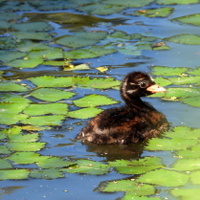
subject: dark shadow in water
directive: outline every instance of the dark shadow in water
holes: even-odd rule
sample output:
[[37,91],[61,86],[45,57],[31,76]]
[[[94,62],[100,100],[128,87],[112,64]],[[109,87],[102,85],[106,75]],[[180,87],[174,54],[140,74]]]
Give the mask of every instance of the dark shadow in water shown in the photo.
[[140,158],[145,146],[146,146],[147,142],[143,142],[139,143],[131,145],[121,145],[117,144],[105,145],[99,145],[91,143],[84,144],[87,146],[87,151],[90,152],[96,153],[99,157],[104,157],[105,159],[105,161],[112,161],[124,159],[125,160],[135,159]]

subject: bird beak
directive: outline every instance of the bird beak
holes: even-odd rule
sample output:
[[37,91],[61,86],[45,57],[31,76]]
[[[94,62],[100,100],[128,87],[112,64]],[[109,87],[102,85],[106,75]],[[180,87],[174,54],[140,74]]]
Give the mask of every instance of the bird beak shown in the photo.
[[167,91],[166,90],[166,89],[156,84],[152,85],[145,89],[148,91],[152,93],[163,92]]

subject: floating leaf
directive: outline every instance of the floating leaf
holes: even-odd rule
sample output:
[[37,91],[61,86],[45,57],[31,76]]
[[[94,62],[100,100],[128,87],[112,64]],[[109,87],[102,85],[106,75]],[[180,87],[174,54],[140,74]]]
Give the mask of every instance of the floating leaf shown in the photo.
[[173,83],[169,80],[164,78],[158,77],[157,76],[154,80],[158,85],[162,86],[166,86],[171,84]]
[[12,161],[18,164],[29,164],[37,162],[40,160],[46,159],[46,157],[44,156],[40,156],[40,154],[32,152],[18,152],[14,153],[11,155],[7,157],[7,159]]
[[191,200],[189,199],[195,200],[199,200],[200,189],[196,189],[195,187],[195,189],[183,188],[184,189],[180,188],[176,188],[172,190],[171,191],[172,195],[178,198],[181,198],[181,200]]
[[154,194],[155,190],[153,186],[146,184],[141,184],[134,182],[136,181],[128,180],[120,180],[118,181],[108,182],[106,186],[105,187],[101,189],[101,191],[106,192],[121,192],[119,191],[126,192],[131,192],[131,193],[139,196],[144,195],[150,195]]
[[116,5],[120,5],[124,6],[123,5],[127,7],[141,7],[146,6],[154,1],[152,0],[137,0],[131,1],[133,0],[127,0],[124,2],[123,2],[119,0],[108,0],[104,2],[105,4]]
[[64,177],[63,173],[58,170],[60,169],[46,169],[44,170],[35,170],[30,172],[30,177],[34,178],[45,179],[52,179]]
[[25,169],[11,169],[7,170],[0,170],[0,180],[15,179],[17,180],[22,179],[27,179],[29,175],[29,171]]
[[22,114],[18,114],[4,113],[0,113],[0,124],[5,124],[9,125],[11,124],[15,124],[21,120],[23,120],[27,118],[27,115]]
[[76,106],[83,107],[92,107],[102,105],[108,105],[117,103],[117,101],[111,100],[113,99],[107,97],[103,95],[92,94],[87,96],[86,96],[82,98],[75,100],[73,102]]
[[[0,154],[7,154],[11,153],[9,149],[5,146],[2,146],[1,144],[0,149]],[[1,166],[1,165],[0,164],[0,166]]]
[[178,76],[182,74],[183,73],[188,70],[188,68],[182,67],[175,67],[175,68],[163,66],[154,66],[153,68],[152,66],[153,73],[154,75],[159,76]]
[[97,67],[96,69],[100,71],[100,72],[104,72],[108,70],[108,69],[109,68],[105,67],[101,66],[103,67]]
[[165,40],[176,43],[184,44],[199,45],[200,43],[200,37],[198,35],[190,34],[178,34],[180,35],[176,35],[168,38],[165,38]]
[[175,4],[188,4],[197,3],[200,1],[196,0],[180,0],[182,1],[178,0],[158,0],[157,3],[162,5]]
[[200,75],[200,67],[198,67],[190,71],[188,71],[189,74],[198,75]]
[[47,104],[30,104],[24,111],[25,114],[30,115],[38,115],[55,114],[63,114],[63,115],[67,113],[68,107],[68,105],[67,104],[59,103],[51,103]]
[[67,115],[72,118],[84,119],[88,119],[89,118],[94,117],[101,112],[102,112],[102,110],[94,107],[87,107],[89,108],[85,108],[73,111],[68,112],[68,114]]
[[42,149],[46,143],[38,142],[26,142],[28,143],[24,142],[22,143],[20,142],[10,142],[5,145],[12,151],[19,151],[17,152],[22,151],[38,151]]
[[139,10],[133,13],[135,15],[143,15],[147,17],[166,17],[168,16],[173,12],[174,8],[168,7],[162,7],[164,8],[151,9]]
[[200,184],[200,171],[195,171],[196,172],[192,172],[190,175],[190,179],[193,184]]
[[179,156],[177,157],[188,158],[200,158],[200,146],[198,145],[195,146],[188,150],[181,150],[176,152],[176,154]]
[[106,173],[108,173],[110,167],[108,165],[93,161],[87,160],[77,160],[77,165],[71,167],[66,169],[65,171],[67,171],[69,173],[81,173],[95,175],[102,175]]
[[62,90],[51,88],[40,88],[30,93],[31,96],[35,96],[34,97],[44,101],[51,101],[49,102],[57,101],[63,99],[67,99],[72,97],[75,93],[69,92],[64,91]]
[[68,167],[74,164],[74,162],[67,161],[62,159],[63,158],[51,157],[46,157],[46,159],[40,160],[35,163],[41,168],[55,168]]
[[62,122],[65,118],[65,116],[61,115],[55,115],[51,116],[39,116],[31,117],[27,119],[21,120],[21,123],[26,124],[30,124],[36,126],[60,126]]
[[[12,165],[6,160],[0,159],[0,169],[7,169],[12,168]],[[1,170],[0,172],[1,174]]]
[[13,91],[20,92],[24,92],[28,90],[27,88],[19,84],[12,82],[1,82],[0,85],[0,91]]
[[14,60],[18,58],[21,58],[25,56],[26,54],[26,53],[14,51],[6,50],[0,50],[0,60],[3,62],[8,62]]
[[37,133],[33,133],[35,134],[26,134],[22,135],[22,134],[13,135],[13,134],[9,136],[9,141],[18,143],[19,142],[23,143],[24,142],[26,143],[31,142],[35,142],[39,140],[39,134]]
[[173,167],[173,169],[180,171],[186,171],[195,170],[199,170],[200,168],[200,158],[194,158],[196,159],[191,158],[189,159],[180,159],[176,161]]
[[198,142],[194,140],[187,140],[183,138],[177,138],[169,139],[161,138],[163,139],[158,138],[154,138],[150,140],[146,149],[152,151],[169,151],[185,149],[189,147],[195,146]]
[[70,35],[62,37],[56,41],[59,44],[67,46],[73,48],[77,48],[91,45],[96,43],[100,40],[106,37],[107,33],[105,32],[77,32],[75,36],[72,36]]
[[27,32],[10,32],[10,34],[19,39],[23,39],[38,40],[50,40],[52,39],[49,33],[43,33]]
[[180,85],[192,84],[199,83],[199,77],[197,76],[187,76],[185,77],[175,77],[169,78],[169,82],[170,80],[173,84]]
[[185,98],[181,100],[182,102],[187,104],[191,106],[198,107],[200,107],[200,104],[199,97],[188,97],[190,98]]
[[133,193],[131,192],[127,193],[126,193],[124,197],[123,196],[122,200],[129,200],[131,199],[135,200],[133,199],[138,200],[161,200],[161,198],[157,197],[152,197],[138,196],[135,195],[133,191]]
[[29,79],[33,82],[33,83],[39,87],[65,87],[63,88],[67,87],[72,86],[74,85],[73,78],[74,77],[61,77],[45,76],[41,76],[39,77],[34,77]]
[[146,157],[146,158],[138,160],[126,161],[128,160],[117,160],[113,162],[109,162],[109,164],[110,166],[115,168],[119,173],[126,174],[139,174],[147,172],[152,170],[155,169],[163,167],[162,163],[161,162],[160,158],[156,157]]
[[200,14],[196,13],[194,14],[181,17],[175,18],[172,20],[175,21],[173,20],[188,24],[196,25],[199,26],[200,24]]
[[140,176],[137,180],[137,182],[144,183],[152,184],[161,186],[170,187],[176,187],[181,186],[186,184],[189,178],[189,176],[185,174],[174,171],[163,169],[158,169],[158,170],[147,172],[147,173]]

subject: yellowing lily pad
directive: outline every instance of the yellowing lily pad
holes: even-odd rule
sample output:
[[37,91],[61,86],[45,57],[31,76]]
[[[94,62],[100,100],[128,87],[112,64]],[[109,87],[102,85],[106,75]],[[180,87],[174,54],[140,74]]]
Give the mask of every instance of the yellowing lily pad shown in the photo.
[[86,96],[82,98],[75,100],[73,102],[76,106],[83,107],[90,107],[102,105],[108,105],[117,103],[117,101],[111,100],[113,99],[107,97],[103,95],[92,94],[87,96]]
[[185,174],[174,171],[163,169],[158,169],[158,170],[147,172],[147,173],[140,176],[137,180],[137,182],[144,183],[152,184],[161,186],[170,187],[176,187],[181,186],[186,184],[189,178],[189,176]]
[[34,97],[44,101],[50,101],[48,102],[58,101],[58,100],[71,98],[75,93],[71,92],[67,92],[62,90],[51,88],[41,88],[39,89],[38,89],[30,93],[31,96],[35,96]]

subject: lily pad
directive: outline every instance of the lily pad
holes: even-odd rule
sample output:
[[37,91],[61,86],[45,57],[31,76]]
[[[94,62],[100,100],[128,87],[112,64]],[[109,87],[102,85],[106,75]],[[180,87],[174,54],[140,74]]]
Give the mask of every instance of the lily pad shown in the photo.
[[139,196],[144,195],[150,195],[154,194],[155,190],[153,186],[146,184],[140,184],[134,181],[130,180],[120,180],[116,181],[108,182],[106,186],[105,187],[101,189],[101,191],[106,192],[121,192],[119,191],[126,192],[131,192],[131,193]]
[[198,107],[200,107],[199,97],[188,97],[190,98],[185,98],[181,100],[182,102],[187,104],[191,106]]
[[195,45],[199,45],[200,43],[200,37],[198,35],[190,34],[178,34],[180,35],[176,35],[168,38],[165,38],[165,40],[176,43],[185,44]]
[[191,200],[189,199],[195,200],[199,200],[200,189],[196,189],[195,187],[195,189],[185,188],[177,188],[172,190],[171,191],[172,195],[178,198],[181,198],[181,200]]
[[178,21],[183,23],[190,24],[200,26],[200,14],[196,13],[196,14],[189,15],[181,17],[175,18],[172,20],[175,21],[173,20]]
[[189,176],[185,174],[179,172],[163,169],[158,169],[158,170],[147,172],[147,173],[140,176],[137,180],[137,182],[144,183],[152,184],[161,186],[170,187],[176,187],[184,185],[188,182]]
[[102,175],[108,173],[110,167],[108,165],[93,161],[89,160],[77,160],[77,165],[70,167],[65,170],[66,171],[69,173],[81,173],[93,175]]
[[59,44],[73,48],[77,48],[91,45],[96,43],[100,40],[105,38],[107,34],[106,32],[77,32],[75,36],[72,36],[70,35],[62,37],[56,40],[57,43]]
[[[10,154],[11,152],[6,146],[2,146],[1,144],[0,149],[0,154]],[[1,164],[0,166],[2,166]],[[0,163],[1,163],[1,162],[0,161]]]
[[186,171],[195,170],[199,170],[200,168],[200,158],[194,158],[196,159],[191,158],[189,159],[180,159],[176,161],[173,167],[173,169],[177,170],[178,171]]
[[200,184],[200,171],[195,171],[196,172],[192,172],[190,175],[190,179],[193,184]]
[[30,93],[30,95],[41,100],[46,101],[52,102],[57,101],[63,99],[67,99],[72,97],[75,93],[71,92],[67,92],[62,90],[51,88],[40,88]]
[[10,133],[9,137],[9,141],[12,142],[19,143],[19,142],[23,143],[24,142],[26,143],[31,142],[35,142],[39,140],[39,134],[37,133],[33,133],[35,134],[22,134],[24,135],[20,134],[16,134],[18,135],[13,134],[11,135]]
[[197,145],[191,148],[192,149],[181,150],[176,152],[176,154],[179,156],[177,157],[186,158],[200,158],[200,145]]
[[6,160],[0,159],[0,169],[7,169],[12,168],[12,165]]
[[17,59],[17,58],[21,58],[25,56],[27,54],[23,52],[12,51],[8,50],[0,50],[0,59],[1,61],[6,63],[7,62]]
[[87,107],[89,108],[85,108],[73,111],[68,112],[68,114],[67,115],[72,118],[85,119],[91,118],[94,117],[101,112],[102,112],[102,110],[94,107]]
[[153,67],[152,68],[153,74],[157,76],[180,76],[180,75],[188,70],[188,68],[184,67],[177,67],[171,68],[173,67],[159,66],[155,66]]
[[117,160],[113,162],[109,162],[109,164],[110,166],[115,168],[119,173],[126,174],[139,174],[147,172],[152,170],[155,169],[163,167],[163,166],[161,162],[160,158],[156,157],[147,157],[143,159],[129,161],[125,160]]
[[200,67],[198,67],[190,71],[188,71],[188,74],[199,75],[200,75]]
[[192,84],[199,83],[199,77],[197,76],[186,76],[184,77],[175,77],[169,78],[169,82],[170,80],[173,84],[180,85]]
[[24,151],[38,151],[42,149],[45,145],[47,143],[37,142],[26,142],[28,143],[22,142],[24,143],[18,142],[10,142],[5,145],[12,151],[19,151],[17,152]]
[[60,169],[45,169],[43,170],[35,170],[30,172],[30,177],[35,178],[44,179],[48,179],[46,180],[52,179],[64,177],[63,173],[58,170]]
[[10,179],[14,180],[27,179],[29,175],[29,171],[25,169],[10,169],[6,170],[0,170],[0,180],[5,180]]
[[119,5],[129,7],[141,7],[146,6],[151,3],[154,1],[152,0],[137,0],[131,1],[133,0],[127,0],[124,2],[123,2],[119,0],[107,0],[103,3],[113,5]]
[[23,92],[27,91],[29,90],[25,87],[19,84],[12,82],[1,82],[0,85],[0,91],[8,91]]
[[47,104],[30,104],[24,111],[25,114],[30,115],[38,115],[55,114],[63,114],[63,115],[67,113],[68,109],[68,105],[67,104],[59,103],[51,103]]
[[166,17],[168,16],[173,12],[174,8],[168,7],[162,7],[164,8],[151,9],[139,10],[133,13],[134,15],[138,15],[138,16],[142,15],[148,17]]
[[92,107],[102,105],[108,105],[117,103],[117,101],[111,100],[113,99],[107,97],[103,95],[92,94],[87,96],[86,96],[82,98],[75,100],[73,102],[76,106],[83,107]]
[[146,148],[147,150],[154,151],[169,151],[185,149],[189,147],[195,146],[198,142],[194,140],[189,140],[182,138],[177,138],[169,139],[161,138],[163,139],[158,138],[154,138],[150,140],[149,141],[148,146]]
[[65,118],[65,116],[61,115],[54,115],[52,116],[36,116],[28,118],[20,121],[22,122],[20,123],[26,124],[30,124],[36,126],[60,126]]
[[196,0],[180,0],[182,1],[178,0],[158,0],[157,3],[162,5],[177,4],[190,4],[197,3],[200,1]]

